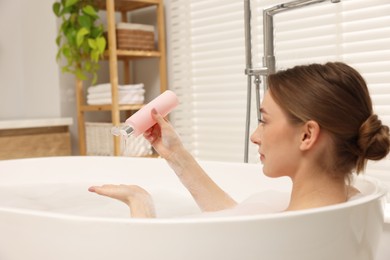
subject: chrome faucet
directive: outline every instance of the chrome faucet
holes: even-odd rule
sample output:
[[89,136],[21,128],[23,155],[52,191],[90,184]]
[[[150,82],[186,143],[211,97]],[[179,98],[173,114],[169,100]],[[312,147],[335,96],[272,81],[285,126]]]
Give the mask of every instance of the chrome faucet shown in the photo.
[[[256,88],[256,93],[257,115],[259,121],[261,119],[260,106],[260,85],[261,81],[260,76],[264,77],[263,78],[264,92],[267,87],[266,76],[276,72],[276,65],[274,53],[274,26],[273,15],[290,10],[307,6],[318,3],[329,1],[329,0],[299,0],[283,3],[263,10],[263,40],[264,38],[263,47],[264,52],[263,61],[263,67],[259,68],[253,68],[252,63],[251,27],[250,23],[251,21],[251,13],[250,0],[244,0],[244,14],[245,38],[246,60],[246,66],[245,73],[247,76],[247,107],[246,120],[245,143],[244,163],[248,163],[249,141],[250,118],[251,102],[252,75],[254,77],[254,81]],[[330,3],[337,3],[341,0],[330,0]]]

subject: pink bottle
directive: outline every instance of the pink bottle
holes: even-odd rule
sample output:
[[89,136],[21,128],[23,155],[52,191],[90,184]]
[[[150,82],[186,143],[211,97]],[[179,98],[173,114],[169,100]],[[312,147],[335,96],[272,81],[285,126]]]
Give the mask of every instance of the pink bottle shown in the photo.
[[152,119],[151,112],[153,108],[164,117],[170,112],[180,103],[174,91],[167,90],[161,94],[143,107],[126,120],[125,125],[121,127],[113,127],[111,131],[112,134],[117,136],[121,135],[126,137],[130,135],[138,136],[154,125],[156,121]]

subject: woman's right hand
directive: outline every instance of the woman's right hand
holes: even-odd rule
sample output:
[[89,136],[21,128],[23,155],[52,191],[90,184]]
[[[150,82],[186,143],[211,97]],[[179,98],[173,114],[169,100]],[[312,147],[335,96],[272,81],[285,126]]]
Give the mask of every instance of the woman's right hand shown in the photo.
[[162,158],[168,160],[173,154],[178,152],[184,149],[183,145],[178,135],[175,131],[172,125],[165,119],[154,109],[152,109],[151,116],[157,123],[149,129],[143,134],[145,138],[149,141]]

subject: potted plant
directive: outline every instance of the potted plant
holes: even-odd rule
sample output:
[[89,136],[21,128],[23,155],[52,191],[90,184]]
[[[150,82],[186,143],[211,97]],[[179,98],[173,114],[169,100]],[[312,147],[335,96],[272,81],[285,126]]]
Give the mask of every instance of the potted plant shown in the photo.
[[95,84],[97,80],[97,72],[99,69],[99,60],[102,56],[106,47],[106,40],[103,34],[104,30],[103,25],[98,23],[99,18],[97,9],[94,5],[94,0],[61,0],[53,4],[53,11],[57,17],[61,18],[62,20],[56,42],[58,46],[57,61],[63,56],[67,61],[66,65],[62,66],[62,71],[72,73],[80,80],[84,80],[88,79],[88,74],[92,75],[92,84]]

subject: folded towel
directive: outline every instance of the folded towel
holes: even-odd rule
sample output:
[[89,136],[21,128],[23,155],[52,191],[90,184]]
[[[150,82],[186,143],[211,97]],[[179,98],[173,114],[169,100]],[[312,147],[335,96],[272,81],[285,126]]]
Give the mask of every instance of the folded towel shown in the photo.
[[[145,91],[143,82],[138,84],[118,85],[118,100],[119,104],[143,104],[144,100],[144,95]],[[88,88],[87,100],[87,104],[92,105],[97,105],[112,104],[112,100],[111,95],[112,95],[111,88],[111,83],[104,83],[106,84],[101,84]]]
[[[141,97],[120,97],[118,103],[123,105],[128,104],[143,104],[144,102],[144,98],[143,96]],[[86,102],[90,105],[101,105],[112,104],[112,102],[111,98],[103,98],[101,99],[95,99],[89,100]]]
[[120,95],[119,98],[119,103],[122,104],[139,104],[144,102],[144,95],[142,94],[136,94],[138,95],[131,94],[128,94],[124,95]]
[[[92,99],[98,99],[107,98],[111,98],[111,92],[100,92],[96,93],[88,93],[87,95],[87,99],[91,100]],[[125,90],[119,90],[118,93],[119,97],[126,95],[144,95],[145,91],[144,89],[139,89],[137,90],[129,90],[123,91]]]
[[[93,86],[89,87],[87,90],[88,93],[98,93],[107,92],[111,92],[111,84],[109,83],[103,83],[105,84],[100,84]],[[145,88],[143,83],[138,83],[140,84],[119,85],[118,88],[118,90],[137,90]]]
[[123,85],[119,85],[118,88],[119,92],[121,90],[127,90],[125,91],[132,90],[139,90],[144,88],[144,84],[142,83],[138,83],[140,84],[133,84]]
[[88,93],[93,93],[110,92],[111,90],[111,84],[109,83],[105,83],[107,84],[100,84],[93,86],[89,87],[87,90]]

